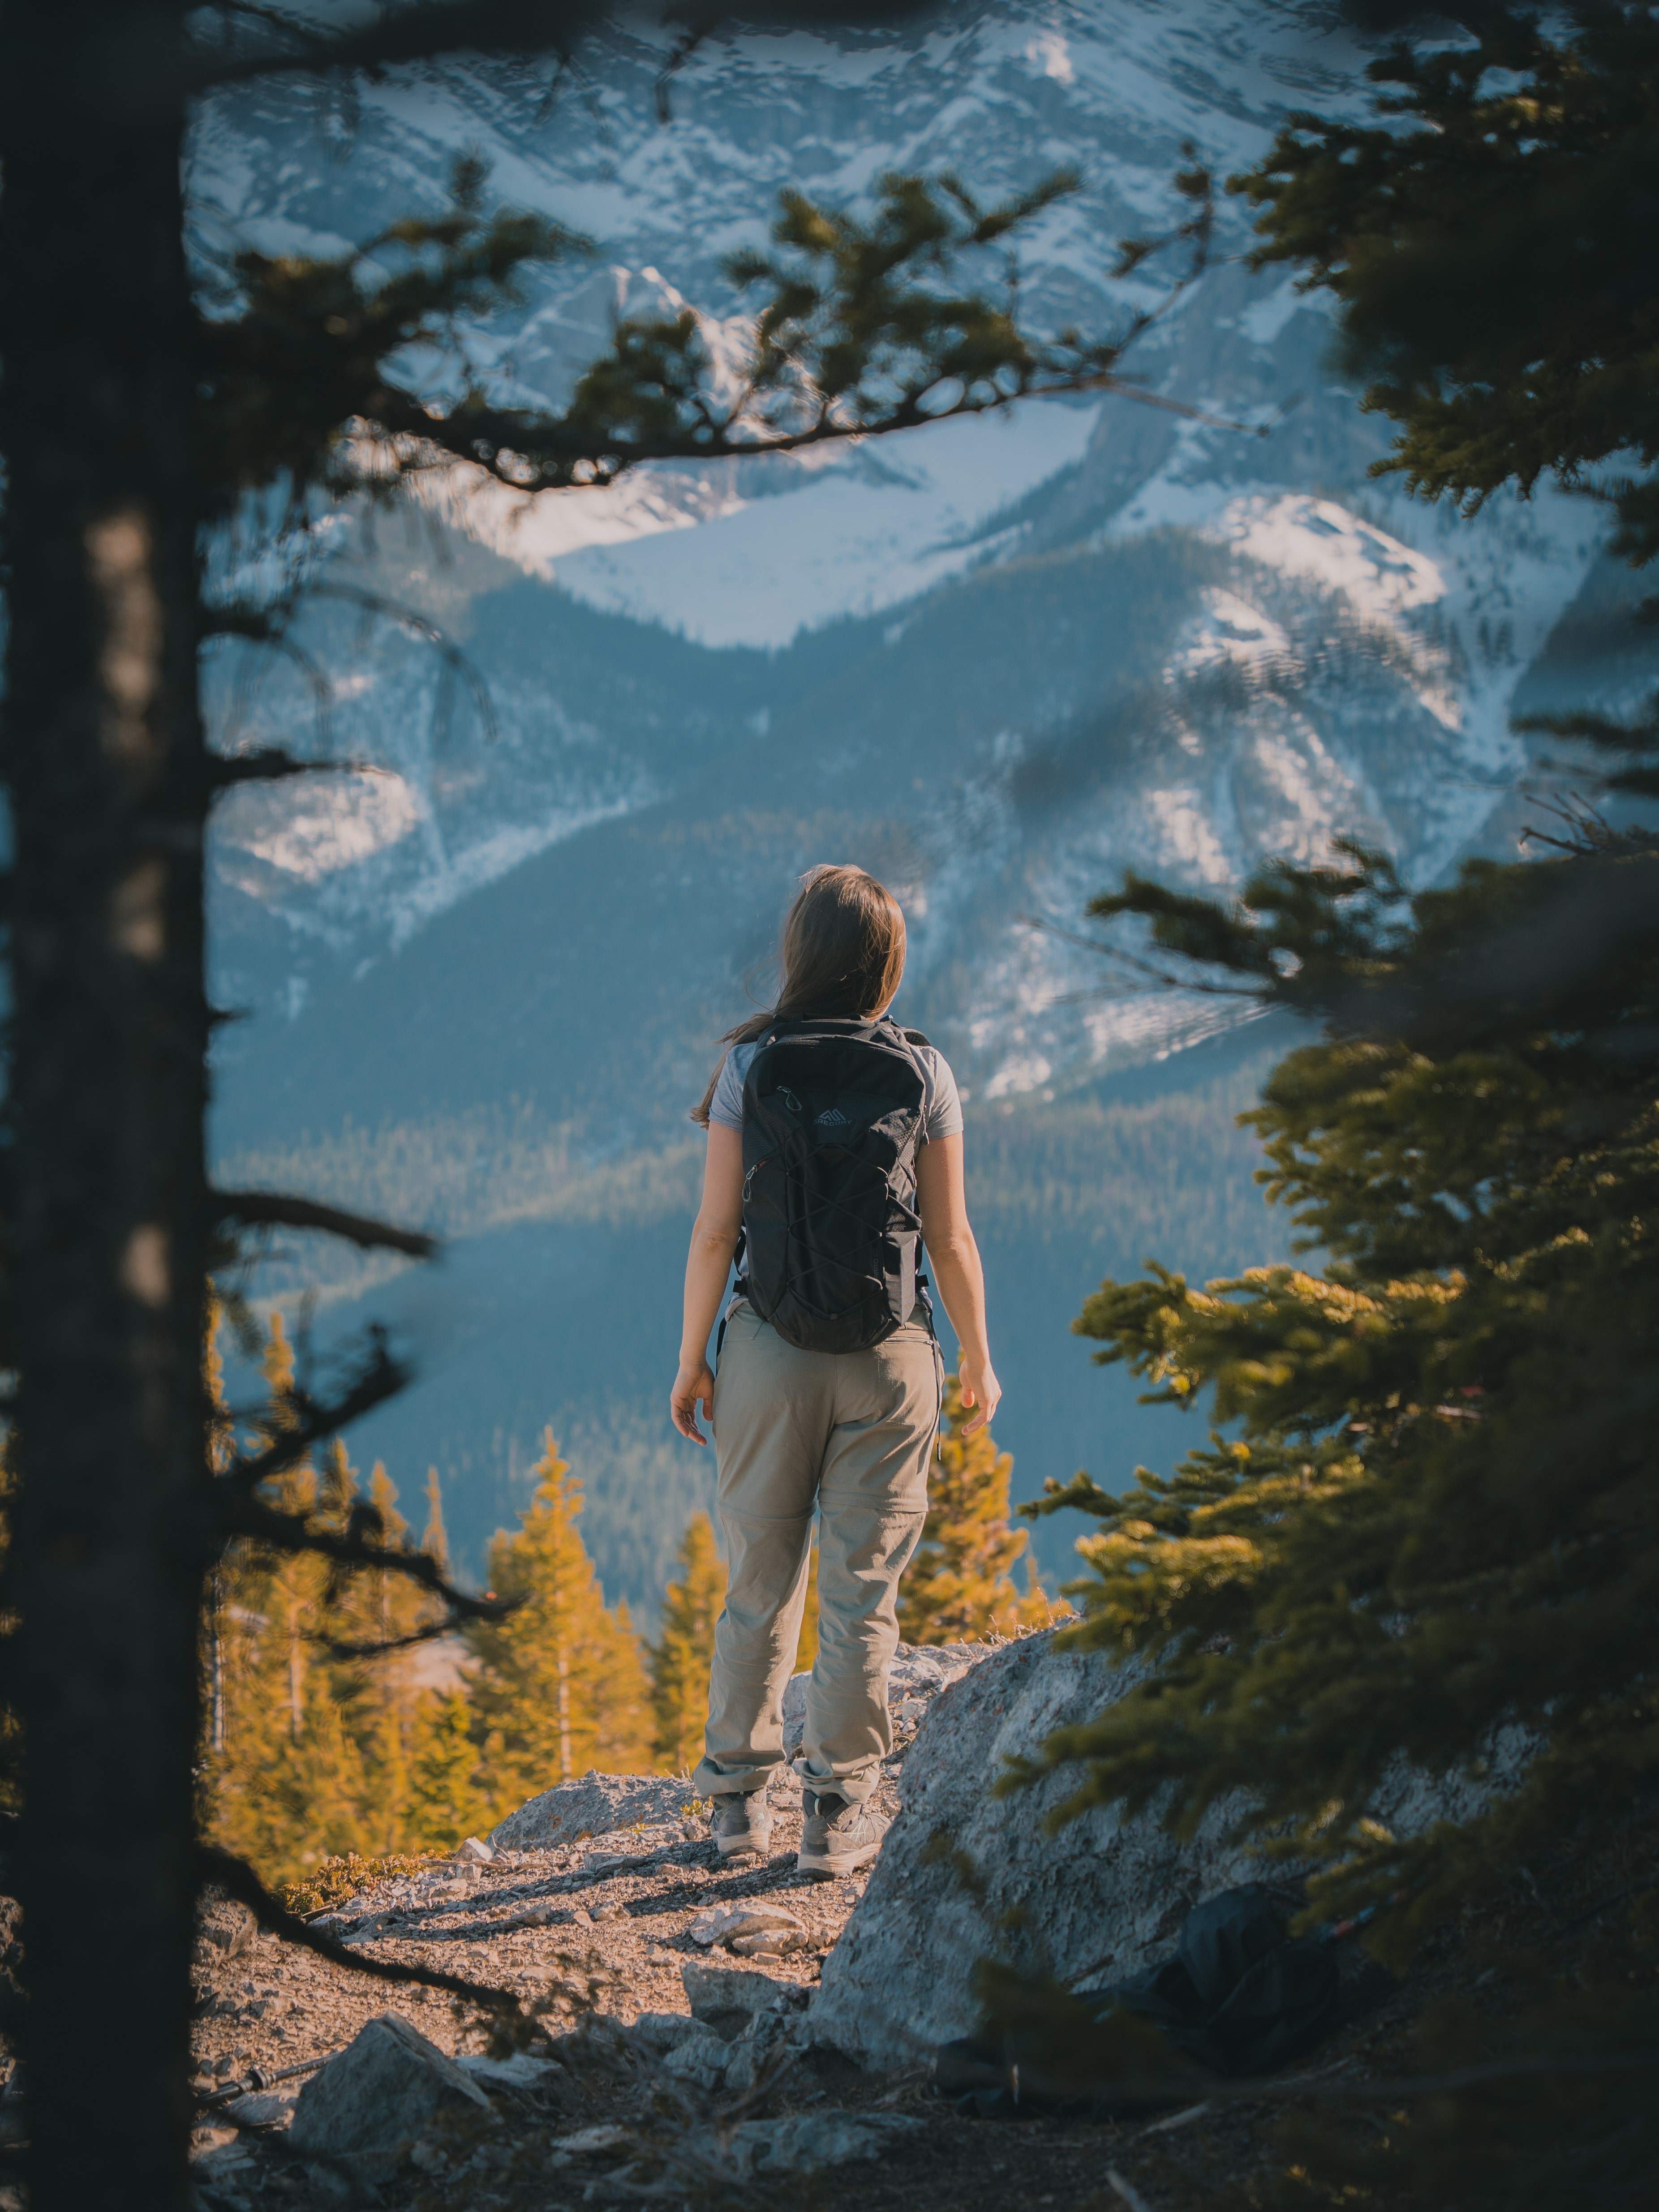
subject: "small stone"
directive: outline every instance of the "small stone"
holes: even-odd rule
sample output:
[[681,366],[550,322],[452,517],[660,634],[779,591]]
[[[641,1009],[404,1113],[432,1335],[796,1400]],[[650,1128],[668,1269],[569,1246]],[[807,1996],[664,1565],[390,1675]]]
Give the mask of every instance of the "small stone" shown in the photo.
[[736,1948],[741,1939],[769,1936],[781,1939],[792,1935],[806,1936],[805,1923],[789,1908],[763,1899],[753,1903],[712,1910],[694,1919],[687,1931],[693,1941],[704,1948],[723,1944]]
[[629,2036],[655,2055],[701,2031],[701,2025],[686,2014],[646,2013],[638,2016],[629,2028]]
[[398,2014],[386,2013],[369,2021],[347,2049],[329,2061],[300,2091],[289,2138],[295,2149],[337,2153],[396,2153],[428,2131],[434,2121],[453,2114],[481,2120],[494,2117],[489,2100],[468,2075]]
[[724,2084],[731,2053],[729,2046],[711,2027],[694,2024],[693,2032],[679,2039],[662,2056],[662,2071],[672,2078],[690,2083],[711,2094]]
[[888,2156],[903,2140],[924,2130],[923,2121],[903,2115],[828,2112],[791,2115],[781,2119],[740,2123],[728,2137],[728,2155],[739,2177],[781,2172],[812,2173],[849,2163],[870,2161]]
[[808,1948],[811,1939],[805,1928],[781,1929],[774,1927],[761,1931],[741,1934],[731,1939],[727,1947],[736,1954],[745,1957],[780,1960],[785,1956]]
[[592,1771],[580,1779],[564,1782],[535,1797],[507,1816],[491,1832],[489,1841],[494,1848],[541,1849],[611,1835],[616,1831],[679,1822],[690,1796],[684,1778],[605,1775]]
[[505,2059],[492,2059],[483,2055],[465,2055],[456,2061],[462,2069],[477,2081],[520,2087],[532,2087],[557,2069],[557,2061],[528,2051],[515,2051]]
[[686,1961],[681,1967],[682,1978],[692,2017],[701,2021],[739,2027],[753,2014],[764,2012],[779,2002],[792,2010],[806,2002],[809,1992],[799,1984],[780,1980],[753,1969],[715,1966],[701,1961]]
[[459,1860],[471,1863],[483,1864],[491,1863],[497,1855],[490,1844],[476,1837],[468,1837],[458,1848],[453,1856]]
[[239,2129],[265,2130],[287,2126],[296,2107],[296,2098],[294,2094],[267,2091],[256,2093],[234,2100],[222,2108],[226,2118]]
[[592,2125],[554,2139],[553,2147],[556,2150],[576,2156],[595,2154],[627,2147],[631,2140],[629,2130],[618,2125],[600,2124]]

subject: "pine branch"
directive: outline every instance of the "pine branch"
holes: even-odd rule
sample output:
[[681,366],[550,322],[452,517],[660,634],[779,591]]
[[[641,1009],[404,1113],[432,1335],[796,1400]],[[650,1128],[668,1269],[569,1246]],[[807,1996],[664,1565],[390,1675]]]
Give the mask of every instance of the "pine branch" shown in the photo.
[[[377,1324],[370,1328],[371,1355],[365,1368],[341,1396],[330,1404],[317,1401],[297,1387],[284,1393],[284,1419],[264,1449],[250,1456],[239,1455],[216,1480],[225,1494],[238,1493],[246,1503],[252,1503],[260,1486],[297,1466],[314,1446],[408,1386],[410,1370],[387,1351],[384,1330]],[[228,1534],[270,1533],[234,1527]],[[295,1516],[276,1516],[285,1522]],[[272,1534],[271,1541],[283,1540]]]
[[293,1554],[306,1553],[330,1559],[336,1566],[382,1571],[395,1573],[445,1602],[452,1617],[422,1633],[394,1641],[337,1647],[341,1656],[368,1656],[441,1635],[465,1620],[503,1621],[518,1608],[514,1601],[477,1597],[454,1586],[429,1554],[371,1541],[356,1528],[329,1528],[306,1514],[285,1511],[242,1487],[245,1474],[219,1516],[221,1534],[266,1544]]
[[[185,88],[196,95],[218,86],[255,81],[275,75],[360,71],[377,78],[389,67],[467,52],[514,55],[553,52],[566,60],[580,40],[601,27],[612,12],[603,0],[417,0],[417,4],[384,10],[374,24],[328,39],[275,9],[231,0],[230,12],[268,27],[289,43],[215,61],[200,60],[185,70]],[[921,0],[880,0],[838,8],[835,0],[765,0],[765,5],[742,16],[744,23],[821,25],[842,18],[867,22],[873,12],[896,22],[915,12]],[[728,10],[712,6],[702,17],[693,46],[732,16]],[[685,41],[665,76],[686,58]]]
[[[560,411],[500,405],[478,379],[442,401],[398,382],[394,369],[412,346],[453,352],[457,322],[520,299],[520,272],[583,243],[535,215],[483,210],[483,172],[475,160],[457,164],[449,214],[407,222],[332,261],[240,252],[227,276],[241,309],[200,325],[216,483],[251,487],[284,473],[292,483],[369,491],[462,464],[521,494],[605,488],[642,462],[775,456],[1005,410],[1023,398],[1109,392],[1209,425],[1266,435],[1273,423],[1242,424],[1139,384],[1120,373],[1124,356],[1208,267],[1213,210],[1209,173],[1194,167],[1175,180],[1191,212],[1161,237],[1135,242],[1137,258],[1170,251],[1181,257],[1163,297],[1105,340],[1068,331],[1038,339],[1019,326],[1016,236],[1079,182],[1064,170],[1001,204],[981,208],[955,177],[884,176],[868,217],[818,206],[797,191],[783,194],[770,252],[733,256],[726,273],[739,289],[763,285],[748,360],[726,386],[696,314],[624,319]],[[999,272],[986,289],[957,289],[963,264]]]
[[216,1887],[249,1907],[265,1930],[337,1965],[376,1979],[441,1990],[495,2012],[523,2016],[523,2002],[516,1993],[424,1966],[383,1960],[362,1954],[286,1909],[246,1863],[215,1845],[197,1844],[197,1876],[198,1887]]
[[212,1192],[216,1218],[220,1222],[236,1221],[248,1227],[272,1225],[319,1231],[344,1239],[363,1249],[388,1249],[420,1259],[432,1259],[441,1249],[440,1241],[430,1234],[407,1230],[302,1197],[269,1192],[245,1190]]
[[234,5],[232,12],[270,27],[283,41],[215,61],[204,58],[185,66],[184,88],[195,96],[219,86],[254,82],[276,75],[362,72],[378,78],[388,67],[436,58],[459,52],[487,52],[507,54],[563,52],[604,21],[611,10],[601,0],[418,0],[416,5],[383,10],[371,24],[330,38],[271,8]]

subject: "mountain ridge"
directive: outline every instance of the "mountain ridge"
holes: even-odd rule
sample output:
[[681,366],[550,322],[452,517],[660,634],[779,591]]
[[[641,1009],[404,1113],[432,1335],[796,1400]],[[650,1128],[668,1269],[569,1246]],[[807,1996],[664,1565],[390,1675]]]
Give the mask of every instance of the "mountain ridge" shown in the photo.
[[[798,871],[822,858],[861,860],[904,899],[913,955],[901,1009],[946,1049],[963,1084],[1010,1397],[997,1427],[1026,1492],[1085,1462],[1109,1483],[1168,1430],[1065,1334],[1098,1275],[1158,1255],[1200,1274],[1281,1252],[1285,1225],[1259,1211],[1251,1145],[1229,1126],[1268,1044],[1210,998],[1137,993],[1079,939],[1086,900],[1131,867],[1224,897],[1269,854],[1319,858],[1337,832],[1362,834],[1422,884],[1475,850],[1513,851],[1525,749],[1508,726],[1513,702],[1585,702],[1583,642],[1620,596],[1593,508],[1553,493],[1462,520],[1367,477],[1387,438],[1327,367],[1329,319],[1279,274],[1250,275],[1240,211],[1222,207],[1217,264],[1138,343],[1132,362],[1150,391],[1266,435],[1108,398],[1024,404],[1007,421],[937,426],[801,465],[761,461],[642,471],[611,492],[545,499],[530,514],[460,480],[389,515],[352,510],[330,519],[294,635],[328,676],[327,727],[297,671],[222,655],[210,672],[216,743],[274,743],[377,767],[226,802],[211,851],[214,992],[248,1018],[220,1033],[213,1138],[225,1172],[445,1225],[453,1239],[446,1269],[394,1279],[307,1246],[258,1273],[259,1295],[294,1300],[308,1276],[328,1340],[385,1311],[422,1352],[422,1381],[353,1440],[407,1486],[435,1458],[457,1491],[451,1522],[467,1556],[519,1498],[545,1419],[560,1423],[590,1479],[589,1526],[607,1586],[643,1606],[706,1477],[668,1437],[657,1401],[678,1330],[677,1279],[696,1167],[684,1118],[728,1025],[763,994],[775,922]],[[1118,237],[1164,222],[1183,137],[1220,170],[1248,162],[1289,105],[1359,103],[1359,47],[1321,6],[974,0],[896,33],[715,36],[673,79],[670,125],[653,121],[661,29],[630,16],[585,53],[593,102],[544,115],[542,82],[523,64],[392,71],[347,130],[289,87],[249,88],[206,102],[192,160],[204,235],[320,251],[441,201],[446,155],[478,144],[501,195],[602,234],[614,265],[539,271],[517,317],[465,335],[501,392],[546,400],[605,339],[615,307],[695,300],[717,345],[741,336],[720,257],[763,236],[779,183],[856,198],[889,167],[956,163],[988,198],[1080,156],[1086,186],[1036,227],[1021,295],[1036,322],[1113,328],[1152,293],[1109,278]],[[1144,1080],[1164,1085],[1166,1160],[1126,1105]],[[1637,653],[1605,679],[1627,691],[1647,665]]]

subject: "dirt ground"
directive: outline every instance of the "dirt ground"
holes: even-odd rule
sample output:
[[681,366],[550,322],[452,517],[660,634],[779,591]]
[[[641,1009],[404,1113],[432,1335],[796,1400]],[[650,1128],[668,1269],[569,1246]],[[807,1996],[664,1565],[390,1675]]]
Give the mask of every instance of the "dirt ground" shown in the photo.
[[[705,1836],[657,1830],[579,1844],[465,1874],[447,1862],[421,1882],[383,1883],[360,1896],[346,1913],[346,1938],[363,1956],[422,1961],[518,1992],[544,2008],[538,2050],[557,2064],[488,2081],[497,2121],[441,2155],[441,2171],[404,2172],[369,2194],[288,2153],[280,2128],[228,2125],[223,2105],[204,2106],[196,2142],[203,2212],[373,2202],[401,2212],[537,2212],[568,2204],[775,2201],[784,2192],[813,2212],[1198,2212],[1273,2206],[1287,2163],[1276,2139],[1285,2100],[1218,2098],[1188,2111],[1103,2123],[1035,2118],[1006,2124],[961,2117],[933,2092],[925,2067],[899,2078],[867,2076],[829,2051],[799,2052],[758,2103],[671,2088],[623,2030],[641,2014],[687,2012],[680,1970],[689,1959],[759,1968],[778,1982],[810,1987],[859,1896],[861,1880],[818,1883],[794,1870],[799,1813],[781,1815],[769,1864],[722,1867]],[[1650,1820],[1586,1853],[1562,1851],[1430,1943],[1403,1984],[1346,1948],[1342,2026],[1292,2076],[1310,2089],[1413,2072],[1413,2019],[1431,1997],[1465,1990],[1494,2022],[1522,2002],[1522,1981],[1490,1960],[1522,1948],[1559,1971],[1618,1934],[1620,1900],[1650,1876],[1659,1824]],[[264,1936],[228,1959],[204,1945],[199,1975],[197,2089],[204,2100],[258,2070],[255,2087],[293,2095],[307,2075],[282,2075],[343,2047],[375,2014],[397,2010],[446,2051],[483,2052],[487,2033],[476,2011],[434,1993],[373,1981]],[[834,2110],[901,2113],[921,2124],[880,2159],[807,2176],[769,2174],[745,2187],[691,2178],[674,2166],[674,2147],[713,2123]],[[689,1932],[700,1913],[761,1896],[785,1904],[809,1924],[809,1948],[781,1960],[740,1960],[699,1947]],[[570,2148],[570,2136],[595,2128],[616,2130],[611,2142]]]

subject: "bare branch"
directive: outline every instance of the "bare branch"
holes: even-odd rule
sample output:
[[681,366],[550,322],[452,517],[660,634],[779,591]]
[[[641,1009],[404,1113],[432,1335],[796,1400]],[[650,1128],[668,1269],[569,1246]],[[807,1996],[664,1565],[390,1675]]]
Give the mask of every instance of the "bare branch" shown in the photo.
[[467,684],[487,738],[493,742],[499,734],[499,726],[489,690],[482,674],[463,647],[427,615],[402,603],[362,587],[339,582],[320,582],[303,586],[304,594],[313,599],[330,599],[362,608],[366,613],[381,616],[413,630],[436,647],[448,668]]
[[523,2002],[516,1993],[421,1965],[386,1960],[361,1954],[288,1911],[264,1884],[253,1869],[228,1852],[209,1844],[198,1844],[196,1855],[198,1887],[216,1886],[250,1908],[265,1929],[335,1964],[384,1981],[443,1990],[493,2011],[521,2015]]
[[216,791],[256,781],[274,781],[308,775],[388,775],[393,773],[382,764],[360,760],[310,760],[297,758],[279,749],[267,748],[235,755],[216,756],[210,760],[206,773],[210,786]]
[[467,1619],[480,1618],[503,1620],[521,1609],[527,1599],[517,1598],[511,1600],[471,1600],[468,1613],[453,1610],[442,1619],[398,1638],[363,1641],[344,1641],[325,1635],[313,1635],[305,1639],[338,1661],[352,1661],[381,1657],[439,1640],[462,1629]]
[[[289,1512],[266,1502],[246,1486],[246,1475],[232,1468],[237,1491],[226,1500],[220,1521],[221,1533],[267,1544],[291,1553],[320,1556],[340,1566],[395,1572],[444,1601],[452,1619],[401,1641],[410,1644],[426,1641],[468,1620],[501,1622],[519,1608],[516,1601],[477,1597],[453,1585],[432,1555],[369,1541],[355,1529],[326,1528],[304,1512]],[[392,1641],[337,1648],[342,1656],[370,1656],[400,1647]]]
[[[434,416],[411,394],[388,388],[382,392],[378,428],[392,441],[428,449],[428,468],[454,459],[478,467],[505,487],[530,495],[549,489],[604,490],[642,461],[763,458],[1002,411],[1025,399],[1097,392],[1115,394],[1202,424],[1242,434],[1267,436],[1276,423],[1253,424],[1223,417],[1102,370],[1054,374],[1014,389],[963,392],[951,403],[932,410],[922,404],[935,387],[907,393],[881,416],[842,419],[823,412],[801,428],[733,435],[731,416],[718,427],[705,415],[695,441],[681,432],[665,436],[607,439],[597,452],[595,439],[568,422],[476,406],[457,416]],[[420,459],[410,451],[407,464],[418,471]],[[525,459],[528,450],[539,455],[534,465]]]
[[248,1226],[275,1225],[320,1231],[343,1238],[363,1249],[391,1249],[419,1259],[434,1258],[441,1248],[439,1239],[427,1233],[406,1230],[301,1197],[269,1192],[245,1190],[213,1192],[212,1196],[218,1221],[239,1221]]
[[[315,1445],[400,1391],[410,1381],[410,1370],[387,1351],[383,1330],[377,1324],[368,1331],[373,1349],[368,1365],[342,1396],[331,1404],[316,1401],[302,1390],[289,1391],[283,1402],[289,1417],[262,1452],[234,1459],[218,1480],[226,1493],[240,1492],[250,1505],[261,1485],[295,1468]],[[273,1520],[283,1524],[283,1531],[234,1526],[228,1533],[267,1534],[271,1541],[288,1541],[288,1525],[296,1516],[272,1515]]]

